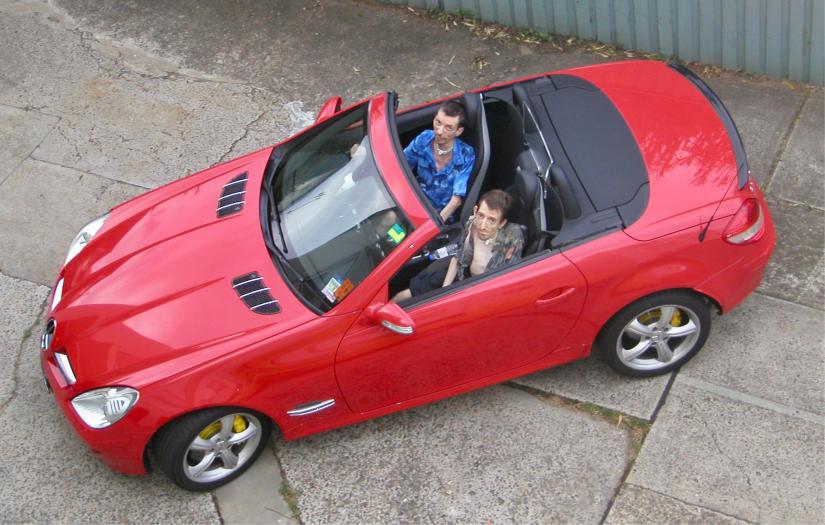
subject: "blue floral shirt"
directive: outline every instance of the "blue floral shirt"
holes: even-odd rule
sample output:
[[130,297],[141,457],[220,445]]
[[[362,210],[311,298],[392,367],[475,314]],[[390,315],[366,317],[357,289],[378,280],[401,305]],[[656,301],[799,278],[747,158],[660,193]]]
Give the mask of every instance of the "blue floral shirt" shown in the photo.
[[405,148],[404,152],[409,166],[416,174],[417,179],[422,190],[438,211],[444,208],[453,195],[461,197],[466,196],[468,180],[472,170],[475,159],[475,154],[472,147],[459,139],[455,139],[452,160],[440,171],[436,173],[436,164],[432,147],[435,135],[434,130],[426,130],[420,134]]

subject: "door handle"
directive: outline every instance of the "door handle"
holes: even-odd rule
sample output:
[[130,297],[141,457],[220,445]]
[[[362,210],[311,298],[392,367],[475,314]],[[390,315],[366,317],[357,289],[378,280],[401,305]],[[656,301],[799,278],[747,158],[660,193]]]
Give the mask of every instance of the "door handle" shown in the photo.
[[560,287],[545,294],[535,301],[536,306],[543,306],[560,301],[569,296],[576,290],[575,287]]

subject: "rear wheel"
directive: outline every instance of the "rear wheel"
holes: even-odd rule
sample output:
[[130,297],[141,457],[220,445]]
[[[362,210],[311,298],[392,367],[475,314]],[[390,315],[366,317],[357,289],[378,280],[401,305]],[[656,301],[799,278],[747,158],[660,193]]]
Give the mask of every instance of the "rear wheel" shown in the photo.
[[256,412],[230,408],[216,408],[189,414],[165,426],[155,439],[154,450],[159,466],[175,484],[187,490],[200,491],[209,490],[225,484],[242,474],[258,457],[268,441],[270,430],[268,419]]
[[710,332],[711,321],[709,307],[702,298],[688,292],[673,291],[656,294],[642,299],[624,308],[605,325],[597,340],[597,346],[609,364],[620,373],[631,376],[653,376],[667,373],[683,365],[702,348]]

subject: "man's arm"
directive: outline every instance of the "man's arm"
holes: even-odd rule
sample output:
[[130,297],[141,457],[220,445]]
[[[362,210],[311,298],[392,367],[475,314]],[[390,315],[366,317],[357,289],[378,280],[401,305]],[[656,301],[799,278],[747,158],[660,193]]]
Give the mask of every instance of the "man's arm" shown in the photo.
[[444,280],[443,285],[444,287],[448,286],[454,282],[457,272],[458,265],[458,261],[456,257],[452,257]]
[[439,213],[443,221],[446,222],[449,217],[453,214],[455,210],[459,208],[462,202],[462,198],[456,195],[453,195],[450,200],[447,204]]

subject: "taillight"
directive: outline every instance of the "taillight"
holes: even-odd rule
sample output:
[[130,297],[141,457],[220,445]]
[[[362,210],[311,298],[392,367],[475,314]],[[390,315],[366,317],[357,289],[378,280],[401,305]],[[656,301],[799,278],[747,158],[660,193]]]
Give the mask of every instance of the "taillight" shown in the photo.
[[739,209],[729,222],[724,231],[723,237],[727,242],[739,245],[757,241],[761,236],[764,230],[764,219],[762,209],[758,200],[754,198],[749,198],[743,202]]

